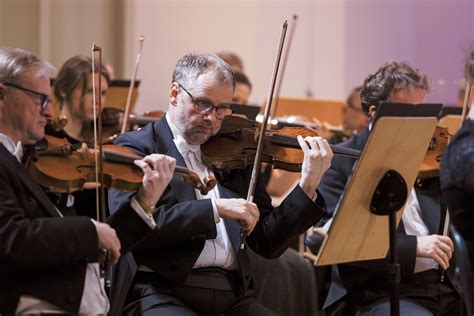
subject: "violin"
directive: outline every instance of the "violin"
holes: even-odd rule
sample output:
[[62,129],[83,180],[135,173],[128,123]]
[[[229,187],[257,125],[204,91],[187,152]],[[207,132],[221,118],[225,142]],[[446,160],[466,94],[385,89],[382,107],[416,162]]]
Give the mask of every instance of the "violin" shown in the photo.
[[[35,145],[34,152],[25,162],[25,167],[37,182],[53,191],[61,193],[69,193],[79,190],[97,188],[99,185],[95,179],[95,159],[96,151],[90,149],[84,144],[72,145],[66,140],[47,135],[44,139]],[[103,153],[104,187],[127,191],[137,191],[142,182],[143,174],[140,168],[134,165],[132,161],[143,158],[126,148],[114,145],[103,145]],[[190,182],[205,196],[216,184],[216,179],[209,176],[201,180],[196,173],[183,167],[176,166],[174,173],[186,181]]]
[[419,171],[417,182],[421,179],[426,179],[439,176],[440,165],[441,157],[445,149],[447,148],[449,140],[449,136],[448,129],[444,127],[436,126],[433,136],[422,164]]
[[337,126],[331,124],[325,121],[322,122],[315,118],[312,120],[304,116],[290,115],[286,116],[272,120],[272,128],[281,128],[286,126],[291,127],[305,127],[317,131],[320,136],[326,139],[330,139],[331,137],[335,136],[346,139],[356,135],[356,132],[345,128],[341,125]]
[[[201,145],[202,157],[204,163],[218,170],[243,169],[254,162],[258,136],[259,132],[259,125],[257,122],[240,117],[231,115],[226,117],[223,122],[219,133]],[[265,133],[264,138],[262,157],[261,161],[273,164],[275,168],[279,168],[291,172],[299,172],[303,163],[304,155],[296,138],[297,135],[308,136],[318,136],[317,132],[311,129],[299,127],[285,127],[278,130],[270,130]],[[352,158],[358,158],[360,155],[360,151],[336,145],[330,145],[334,154],[346,156]]]

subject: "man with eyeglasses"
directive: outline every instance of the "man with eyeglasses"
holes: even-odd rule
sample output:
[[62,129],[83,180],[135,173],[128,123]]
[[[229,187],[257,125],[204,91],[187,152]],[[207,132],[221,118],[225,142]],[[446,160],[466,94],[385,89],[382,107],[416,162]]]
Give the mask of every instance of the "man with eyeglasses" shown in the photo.
[[[301,180],[281,206],[274,209],[262,182],[258,181],[254,202],[245,201],[251,170],[230,170],[226,172],[216,172],[203,164],[199,147],[220,130],[224,118],[232,113],[231,104],[236,81],[231,69],[224,61],[214,54],[188,54],[181,58],[175,67],[169,92],[169,104],[168,111],[164,118],[145,127],[138,131],[127,133],[118,138],[117,144],[131,149],[140,155],[159,152],[176,158],[177,164],[193,170],[202,178],[206,176],[216,176],[219,184],[205,196],[176,176],[156,205],[148,205],[155,211],[154,217],[160,228],[161,235],[146,240],[133,254],[133,258],[120,264],[117,278],[121,280],[119,297],[126,298],[113,303],[117,310],[111,314],[139,315],[276,315],[258,302],[253,297],[253,286],[246,249],[240,248],[240,233],[243,228],[247,233],[246,244],[258,253],[266,257],[278,257],[286,250],[290,242],[324,215],[324,202],[316,190],[322,175],[328,169],[333,154],[327,142],[319,137],[298,138],[305,154]],[[109,197],[109,205],[112,213],[129,200],[130,194],[111,190]]]
[[[418,181],[409,195],[397,231],[397,254],[400,265],[400,315],[430,316],[435,315],[462,315],[460,295],[457,285],[454,281],[452,256],[454,247],[451,238],[443,235],[445,210],[441,197],[438,176]],[[323,309],[327,314],[386,315],[390,314],[390,284],[386,282],[389,273],[388,258],[383,259],[345,263],[332,267],[332,282]],[[427,75],[406,63],[392,61],[386,63],[365,79],[360,93],[363,111],[368,117],[370,126],[359,134],[345,142],[341,146],[359,150],[363,149],[368,140],[380,103],[385,102],[416,104],[425,103],[429,88]],[[344,193],[346,185],[352,174],[355,161],[346,157],[336,156],[330,168],[321,181],[320,190],[325,199],[327,208],[331,216],[319,224],[327,230],[335,215],[340,200]],[[322,241],[318,233],[307,238],[306,243],[313,253],[317,254]],[[441,278],[441,269],[446,271],[445,277]]]
[[[89,315],[106,314],[110,306],[104,288],[104,279],[100,277],[100,271],[98,261],[100,249],[110,251],[110,263],[116,263],[121,251],[125,251],[153,232],[156,224],[140,205],[156,202],[172,177],[175,159],[161,155],[151,155],[135,162],[144,173],[143,184],[129,204],[124,204],[110,221],[115,230],[107,224],[96,222],[85,216],[64,216],[49,199],[42,187],[33,179],[21,163],[25,146],[31,146],[44,137],[47,120],[52,118],[53,114],[50,98],[50,86],[49,73],[54,69],[50,64],[31,53],[16,48],[0,47],[0,315],[29,314],[82,314]],[[119,231],[118,235],[125,238],[122,244],[118,238],[115,229]],[[135,223],[133,230],[128,229],[130,223]]]

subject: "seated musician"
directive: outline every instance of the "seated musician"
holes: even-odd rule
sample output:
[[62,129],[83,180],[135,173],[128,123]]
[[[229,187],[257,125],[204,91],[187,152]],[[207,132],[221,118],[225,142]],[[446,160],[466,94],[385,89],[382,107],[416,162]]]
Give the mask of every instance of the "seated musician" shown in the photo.
[[[135,243],[148,235],[156,225],[151,217],[138,205],[137,199],[148,205],[158,200],[171,178],[175,162],[172,158],[160,155],[150,155],[135,163],[144,171],[143,184],[131,202],[123,205],[109,223],[117,229],[119,237],[126,239],[121,244],[114,229],[107,224],[96,222],[84,216],[63,216],[21,163],[25,146],[29,146],[44,138],[46,121],[52,118],[53,112],[50,100],[50,82],[48,74],[54,69],[50,64],[29,52],[20,49],[0,47],[0,311],[0,315],[57,313],[80,314],[107,314],[109,303],[100,278],[98,259],[99,249],[110,250],[114,262]],[[129,229],[128,224],[134,222],[137,227]]]
[[[141,156],[151,153],[165,153],[175,158],[178,165],[185,166],[197,172],[200,176],[215,175],[219,184],[205,196],[177,178],[173,179],[157,205],[149,205],[155,209],[154,217],[160,228],[161,235],[146,240],[133,254],[138,268],[132,269],[134,281],[131,288],[121,287],[127,294],[123,315],[145,314],[182,315],[275,315],[272,311],[257,302],[253,295],[253,286],[246,248],[240,248],[240,232],[243,227],[248,234],[246,242],[249,247],[265,257],[278,257],[287,249],[289,242],[325,215],[322,197],[315,193],[322,175],[329,166],[332,156],[332,152],[327,142],[320,138],[299,138],[304,154],[301,181],[280,207],[273,209],[268,195],[258,178],[254,202],[243,199],[247,194],[250,170],[231,170],[224,172],[215,172],[201,162],[201,145],[218,132],[226,115],[231,113],[230,106],[236,82],[231,69],[222,59],[213,54],[188,54],[181,58],[175,67],[169,92],[169,104],[168,111],[164,118],[137,131],[124,134],[118,138],[117,144],[130,148]],[[109,194],[110,209],[112,213],[130,200],[130,194],[111,190]]]
[[[68,59],[63,65],[59,71],[54,84],[53,92],[60,111],[59,117],[65,117],[67,121],[66,125],[61,128],[57,129],[52,128],[49,124],[46,127],[46,134],[62,138],[66,138],[70,143],[75,144],[84,142],[90,146],[94,146],[94,132],[93,128],[94,114],[92,68],[92,58],[84,56],[77,55]],[[57,207],[67,214],[73,208],[77,214],[95,218],[97,213],[96,208],[96,189],[77,191],[71,194],[57,194],[53,192],[47,192]],[[109,74],[102,66],[100,75],[102,94],[102,104],[105,104],[105,96],[107,92],[109,83]],[[99,75],[95,76],[97,104],[99,99],[98,84]],[[95,68],[98,75],[99,72],[99,65],[96,61]]]
[[[460,297],[453,285],[452,268],[447,271],[444,282],[440,281],[440,269],[445,270],[453,266],[450,262],[453,251],[453,243],[449,237],[441,235],[444,224],[445,207],[441,204],[439,181],[436,177],[417,184],[409,196],[398,230],[397,252],[402,271],[400,288],[401,298],[400,307],[401,315],[461,315]],[[389,62],[365,79],[361,93],[362,105],[369,118],[369,122],[373,122],[379,104],[384,101],[418,104],[424,102],[429,88],[426,75],[405,63]],[[387,260],[376,260],[337,265],[340,277],[347,290],[347,299],[354,312],[364,315],[388,315],[390,310],[389,297],[390,287],[387,283]],[[333,160],[331,167],[322,179],[319,189],[325,200],[329,212],[333,212],[344,190],[346,183],[352,172],[354,159],[337,156]],[[341,145],[362,151],[368,138],[370,127]],[[326,303],[327,307],[341,298],[344,293],[330,290]],[[333,280],[333,290],[337,288],[336,280]]]
[[368,127],[368,118],[362,109],[361,99],[360,94],[362,87],[359,86],[353,89],[350,94],[346,101],[346,103],[343,108],[342,118],[343,124],[343,133],[336,133],[327,141],[332,144],[337,144],[345,141],[353,135],[358,134]]
[[[88,144],[94,144],[93,124],[94,118],[92,63],[91,57],[77,55],[68,59],[60,69],[54,84],[54,95],[60,109],[59,117],[64,116],[67,118],[67,122],[61,131],[53,131],[48,127],[47,133],[60,137],[67,137],[71,143],[84,142]],[[102,104],[105,104],[105,96],[107,92],[110,81],[108,73],[104,67],[101,67],[101,72],[100,78],[101,82]],[[98,89],[98,82],[99,76],[96,75],[96,103],[98,103],[99,94]],[[96,61],[95,68],[98,75],[99,72],[99,65]]]

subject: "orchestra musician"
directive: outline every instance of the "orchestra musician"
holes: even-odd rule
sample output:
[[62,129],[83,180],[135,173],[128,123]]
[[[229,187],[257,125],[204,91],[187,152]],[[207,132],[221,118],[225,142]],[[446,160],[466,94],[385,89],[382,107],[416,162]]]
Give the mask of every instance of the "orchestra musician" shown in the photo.
[[[332,152],[327,142],[320,138],[298,138],[305,154],[301,180],[280,207],[272,209],[270,199],[261,182],[257,181],[254,203],[241,198],[246,195],[250,172],[246,170],[213,171],[201,162],[200,145],[218,132],[225,116],[231,113],[230,106],[235,86],[235,81],[231,68],[215,54],[187,54],[179,60],[175,67],[169,92],[169,108],[164,118],[137,131],[122,134],[117,140],[117,144],[129,148],[138,154],[163,153],[175,158],[178,164],[192,169],[202,176],[215,174],[219,184],[205,197],[187,184],[173,179],[157,205],[149,204],[155,211],[154,218],[160,225],[160,235],[146,240],[133,254],[135,269],[128,261],[129,269],[119,264],[119,269],[132,273],[123,284],[128,284],[133,277],[131,286],[122,286],[121,290],[127,293],[123,314],[128,315],[198,315],[276,315],[255,300],[246,248],[240,248],[240,231],[242,227],[249,233],[246,242],[249,247],[264,257],[278,257],[287,249],[289,242],[321,218],[324,214],[324,203],[320,194],[316,192],[321,176],[328,169],[332,156]],[[110,190],[109,195],[109,206],[112,213],[130,200],[130,194]]]
[[[65,117],[67,120],[67,124],[60,129],[55,129],[48,124],[46,127],[46,134],[61,138],[65,138],[72,144],[85,143],[92,147],[94,143],[93,121],[95,120],[94,114],[93,91],[92,68],[92,61],[91,57],[77,55],[68,59],[61,68],[54,83],[54,87],[53,91],[55,99],[59,106],[60,112],[59,117]],[[97,213],[96,208],[96,189],[86,189],[68,194],[58,194],[54,192],[48,192],[48,194],[58,208],[64,212],[69,212],[72,208],[79,215],[83,215],[95,218]],[[105,67],[100,67],[101,92],[102,104],[105,104],[105,99],[108,88],[110,82],[109,75]],[[97,61],[94,66],[96,70],[96,88],[97,90],[99,75],[99,64]],[[96,91],[96,105],[99,103],[99,91]]]
[[[451,274],[453,265],[450,263],[453,251],[453,244],[450,237],[441,235],[446,209],[441,200],[439,182],[439,178],[435,177],[422,182],[414,188],[409,196],[397,233],[397,251],[401,268],[400,299],[400,315],[461,315],[462,305]],[[333,272],[333,279],[325,305],[328,310],[335,309],[336,305],[332,305],[345,295],[351,311],[360,315],[388,315],[390,311],[389,294],[391,289],[387,283],[387,259],[339,264]],[[350,148],[362,150],[369,136],[370,128],[376,114],[378,105],[384,101],[416,104],[425,102],[425,98],[429,88],[426,75],[406,63],[388,62],[365,79],[361,92],[362,106],[369,119],[369,127],[360,134],[341,144]],[[354,160],[336,155],[330,168],[323,177],[319,189],[325,200],[328,210],[334,217],[334,211],[353,169]],[[442,283],[438,266],[444,270],[449,269]]]
[[[366,129],[368,125],[368,118],[362,109],[361,99],[360,94],[362,87],[359,86],[353,89],[349,95],[343,108],[342,115],[343,126],[343,130],[349,133],[336,133],[327,141],[332,144],[337,144],[347,140],[349,135],[351,136],[359,133]],[[320,127],[324,128],[324,124]]]
[[[58,132],[47,130],[47,133],[59,137],[66,137],[71,143],[84,142],[88,144],[93,144],[94,140],[93,127],[94,115],[93,92],[92,63],[91,57],[77,55],[68,59],[63,65],[59,71],[54,84],[54,95],[60,109],[59,117],[64,116],[67,118],[67,122],[61,131]],[[104,66],[100,67],[98,62],[94,64],[97,74],[95,80],[97,89],[99,77],[101,81],[101,92],[102,104],[105,104],[105,99],[110,81],[110,77]],[[95,103],[99,103],[99,91],[96,91],[97,98]],[[100,77],[98,76],[100,68]]]
[[[76,314],[107,314],[109,305],[98,263],[99,249],[110,250],[112,263],[117,261],[121,251],[125,253],[130,247],[153,232],[156,224],[140,205],[139,201],[147,205],[158,200],[171,178],[175,162],[172,158],[160,155],[150,155],[135,163],[144,171],[143,183],[130,203],[124,203],[111,219],[109,224],[97,222],[83,216],[64,216],[53,204],[40,186],[30,175],[21,163],[24,147],[32,145],[43,138],[46,122],[53,117],[49,75],[54,68],[48,63],[33,54],[17,48],[0,47],[0,311],[0,315],[61,313]],[[133,230],[127,226],[131,223],[135,223]]]

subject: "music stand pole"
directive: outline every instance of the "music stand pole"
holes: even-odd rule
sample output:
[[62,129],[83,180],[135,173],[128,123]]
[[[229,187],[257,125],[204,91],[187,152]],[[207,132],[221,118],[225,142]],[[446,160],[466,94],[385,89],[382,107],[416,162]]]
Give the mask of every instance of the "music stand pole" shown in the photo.
[[396,170],[389,170],[384,175],[378,184],[372,198],[370,210],[374,215],[389,216],[389,245],[390,261],[388,266],[389,272],[388,280],[391,285],[390,304],[391,316],[400,316],[399,304],[400,298],[399,290],[400,276],[400,265],[398,261],[396,245],[397,243],[396,229],[397,225],[396,212],[402,208],[407,198],[407,187],[404,179]]

